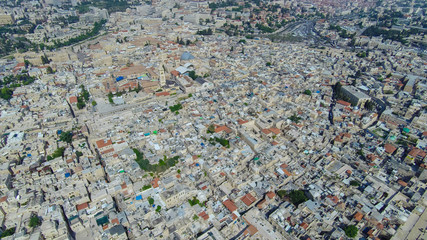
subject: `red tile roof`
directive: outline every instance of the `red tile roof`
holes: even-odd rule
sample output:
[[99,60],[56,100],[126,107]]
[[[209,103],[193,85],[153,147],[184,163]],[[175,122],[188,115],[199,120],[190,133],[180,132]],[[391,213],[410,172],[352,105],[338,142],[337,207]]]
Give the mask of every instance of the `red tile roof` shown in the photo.
[[395,152],[397,148],[392,145],[388,143],[386,145],[385,143],[384,149],[385,147],[385,152],[389,153],[390,154],[394,153],[394,150]]
[[101,155],[107,154],[115,151],[114,148],[113,148],[106,150],[102,152],[101,151]]
[[419,157],[423,158],[426,157],[426,153],[420,149],[415,147],[407,154],[413,157],[421,156]]
[[401,186],[406,187],[407,185],[407,183],[402,180],[398,180],[398,182]]
[[111,220],[111,223],[116,224],[118,224],[116,225],[120,224],[118,218],[115,218]]
[[264,199],[258,203],[257,206],[259,209],[263,209],[264,206],[263,205],[265,204],[266,200]]
[[271,191],[266,194],[268,198],[273,199],[275,197],[275,193]]
[[292,172],[291,174],[287,169],[282,169],[286,176],[287,174],[288,177],[292,176]]
[[75,96],[71,96],[69,99],[70,104],[77,103],[78,101],[77,97]]
[[205,220],[208,220],[209,219],[209,215],[204,211],[200,213],[197,215],[201,217]]
[[171,94],[168,92],[158,92],[155,94],[157,97],[162,96],[168,96]]
[[225,131],[227,133],[231,133],[232,131],[231,129],[224,125],[222,126],[220,126],[215,129],[216,134],[217,133],[223,131]]
[[254,202],[257,200],[249,193],[247,194],[241,198],[241,202],[242,201],[248,206],[249,206]]
[[250,234],[252,236],[258,232],[257,228],[255,226],[251,225],[249,225],[249,226],[244,232],[245,235]]
[[231,212],[235,212],[233,211],[237,210],[237,206],[234,203],[234,202],[229,199],[227,199],[227,200],[223,202],[223,203],[227,209]]
[[242,125],[249,122],[249,121],[239,119],[238,122],[238,124]]
[[151,183],[152,187],[155,188],[159,187],[158,180],[159,182],[159,178],[156,178],[152,180]]
[[175,76],[179,76],[179,72],[175,70],[174,70],[170,72],[172,73],[171,74]]
[[112,145],[112,143],[111,139],[110,139],[106,141],[102,139],[103,140],[96,141],[96,144],[98,148],[102,148],[107,146]]
[[309,225],[307,223],[303,222],[299,225],[306,230],[307,229]]
[[328,195],[327,198],[331,199],[330,200],[336,204],[340,201],[339,200],[337,196]]
[[82,203],[84,204],[80,204],[76,206],[77,211],[81,211],[80,210],[88,208],[88,203]]
[[363,217],[363,214],[359,212],[358,212],[354,215],[354,219],[357,221],[361,221]]
[[347,106],[347,107],[351,106],[351,103],[341,100],[338,100],[337,103],[343,105],[343,106]]
[[261,131],[265,134],[267,135],[271,133],[271,131],[267,129],[262,129]]
[[270,128],[268,129],[276,135],[280,134],[281,133],[280,129],[276,128]]

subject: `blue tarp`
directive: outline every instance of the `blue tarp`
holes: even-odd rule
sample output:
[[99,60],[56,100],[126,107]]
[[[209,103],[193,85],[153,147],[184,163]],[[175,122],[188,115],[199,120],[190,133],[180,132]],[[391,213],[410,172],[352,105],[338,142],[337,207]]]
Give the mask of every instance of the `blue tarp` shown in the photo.
[[135,199],[138,200],[142,200],[142,196],[141,195],[137,195]]
[[29,157],[33,156],[31,154],[27,154],[28,158]]
[[120,76],[116,78],[116,80],[117,82],[123,80],[125,78],[122,76]]
[[62,130],[58,130],[57,133],[59,136],[62,132]]
[[65,177],[67,178],[71,176],[71,174],[69,173],[65,173]]
[[149,136],[151,134],[149,133],[145,133],[144,136]]

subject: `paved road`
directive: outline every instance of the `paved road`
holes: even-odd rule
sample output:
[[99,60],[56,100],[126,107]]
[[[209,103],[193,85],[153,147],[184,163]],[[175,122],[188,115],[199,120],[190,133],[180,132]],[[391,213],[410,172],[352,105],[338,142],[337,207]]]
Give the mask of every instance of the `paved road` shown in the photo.
[[427,239],[427,213],[426,209],[421,216],[415,213],[415,209],[411,214],[408,219],[403,226],[402,225],[393,237],[392,240],[420,240]]

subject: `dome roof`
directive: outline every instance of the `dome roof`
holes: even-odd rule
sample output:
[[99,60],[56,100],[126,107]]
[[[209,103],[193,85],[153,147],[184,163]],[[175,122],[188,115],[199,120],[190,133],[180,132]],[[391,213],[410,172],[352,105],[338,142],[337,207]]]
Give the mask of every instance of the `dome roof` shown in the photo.
[[188,52],[184,52],[181,56],[181,60],[190,60],[195,58],[193,55]]

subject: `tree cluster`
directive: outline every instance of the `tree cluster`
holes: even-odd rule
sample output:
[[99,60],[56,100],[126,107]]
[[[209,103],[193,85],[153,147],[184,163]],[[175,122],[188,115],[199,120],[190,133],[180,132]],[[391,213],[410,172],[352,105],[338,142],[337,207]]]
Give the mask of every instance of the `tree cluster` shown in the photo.
[[48,161],[52,160],[58,157],[62,157],[65,150],[65,148],[63,147],[59,147],[61,148],[57,148],[52,155],[48,155],[47,158]]
[[3,232],[2,233],[0,236],[0,238],[4,238],[10,236],[11,236],[15,233],[16,229],[16,227],[12,227],[14,228],[10,228],[8,229]]
[[171,106],[168,108],[172,111],[170,112],[178,112],[181,108],[182,110],[182,106],[179,102],[178,104]]
[[171,157],[173,158],[168,158],[164,155],[164,159],[159,160],[159,163],[154,165],[150,164],[149,160],[144,158],[143,154],[136,149],[133,149],[133,150],[137,157],[135,161],[137,162],[141,169],[151,172],[161,172],[165,171],[171,167],[175,166],[178,162],[179,158],[179,156]]
[[79,14],[83,14],[89,12],[90,10],[89,6],[92,6],[103,9],[107,9],[108,13],[120,12],[124,12],[130,5],[127,0],[92,0],[90,1],[82,1],[81,4],[77,5],[76,9],[79,11]]
[[39,217],[37,216],[33,216],[30,218],[29,227],[33,227],[31,228],[39,226],[41,222]]
[[95,22],[93,27],[92,30],[73,38],[71,38],[63,42],[56,40],[53,41],[54,44],[51,46],[47,46],[43,44],[40,45],[40,48],[43,49],[53,50],[53,49],[72,45],[82,41],[86,40],[95,36],[99,34],[100,31],[103,26],[107,21],[106,20],[102,20],[98,22]]
[[215,138],[210,138],[209,141],[210,144],[214,145],[215,143],[216,142],[222,145],[223,147],[230,148],[229,140],[223,138],[213,137]]
[[264,33],[272,33],[276,30],[272,28],[259,23],[257,23],[256,25],[256,29],[257,28]]
[[199,30],[195,33],[198,35],[212,35],[213,33],[212,29],[210,28],[203,30]]
[[369,37],[376,36],[381,36],[385,39],[389,39],[393,41],[397,41],[403,43],[401,44],[405,44],[408,42],[405,38],[409,36],[411,32],[405,31],[405,30],[401,32],[396,30],[390,30],[378,27],[379,26],[369,26],[362,34]]
[[83,85],[81,85],[80,88],[81,88],[81,92],[79,96],[77,98],[77,108],[79,109],[83,109],[86,105],[86,104],[89,100],[90,95],[89,93]]
[[72,142],[72,137],[73,135],[71,131],[65,131],[67,132],[62,132],[59,139],[61,139],[59,140],[65,142],[69,144]]
[[295,114],[292,115],[292,116],[287,119],[289,119],[293,122],[297,124],[301,119],[301,117],[299,117]]
[[290,202],[296,206],[308,200],[303,190],[292,190],[290,191],[280,190],[276,193],[278,194],[280,198],[288,198]]

